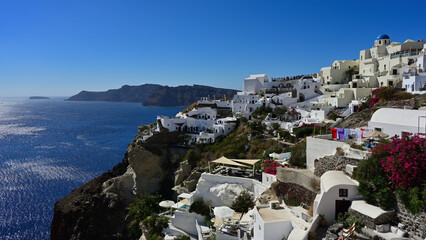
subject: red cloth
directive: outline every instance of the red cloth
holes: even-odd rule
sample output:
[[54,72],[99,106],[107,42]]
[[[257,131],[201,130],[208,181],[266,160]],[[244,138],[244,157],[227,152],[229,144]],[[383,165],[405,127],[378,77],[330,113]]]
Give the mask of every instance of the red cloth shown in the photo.
[[332,134],[332,138],[335,139],[337,139],[337,129],[336,128],[332,128],[331,130]]
[[364,134],[365,129],[360,129],[361,131],[361,138],[365,138],[363,134]]

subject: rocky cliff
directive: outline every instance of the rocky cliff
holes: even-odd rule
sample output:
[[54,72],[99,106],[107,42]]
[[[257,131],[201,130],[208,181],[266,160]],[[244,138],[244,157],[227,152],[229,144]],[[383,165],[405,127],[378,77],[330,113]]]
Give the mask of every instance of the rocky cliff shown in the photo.
[[122,102],[139,102],[146,106],[172,107],[177,106],[188,106],[203,97],[208,97],[220,99],[225,96],[229,99],[233,97],[237,92],[236,90],[217,88],[199,85],[171,87],[154,84],[144,84],[139,86],[131,86],[125,85],[118,89],[114,89],[102,92],[97,92],[83,91],[67,99],[71,101],[99,101]]
[[160,133],[154,135],[142,144],[138,140],[141,136],[136,136],[134,141],[130,144],[123,160],[115,167],[93,180],[74,190],[67,196],[61,199],[55,204],[54,215],[51,226],[51,239],[128,239],[126,229],[127,221],[126,217],[128,205],[132,202],[134,197],[142,193],[159,193],[165,198],[170,198],[173,193],[172,189],[175,180],[174,171],[179,167],[179,163],[189,149],[179,145],[179,133]]

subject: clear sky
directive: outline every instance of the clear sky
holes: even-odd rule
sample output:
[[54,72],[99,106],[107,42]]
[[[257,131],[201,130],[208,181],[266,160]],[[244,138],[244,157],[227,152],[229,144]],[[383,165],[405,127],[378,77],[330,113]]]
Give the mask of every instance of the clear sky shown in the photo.
[[110,1],[70,0],[66,1],[0,0],[0,96],[28,96],[32,95],[69,96],[84,90],[98,91],[121,87],[125,84],[138,85],[145,83],[155,83],[172,86],[198,84],[237,89],[241,89],[243,79],[250,74],[267,73],[273,77],[319,72],[321,67],[330,65],[335,60],[353,59],[358,58],[359,50],[370,48],[378,34],[387,33],[393,41],[403,42],[407,39],[417,40],[426,38],[426,21],[424,17],[425,0],[411,1],[308,1],[192,0]]

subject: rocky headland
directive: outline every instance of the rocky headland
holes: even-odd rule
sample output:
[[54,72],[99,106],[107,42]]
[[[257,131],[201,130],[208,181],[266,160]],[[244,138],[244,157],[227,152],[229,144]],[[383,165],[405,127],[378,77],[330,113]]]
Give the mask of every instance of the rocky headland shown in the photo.
[[134,197],[143,194],[160,194],[166,198],[171,198],[173,193],[171,189],[174,185],[175,181],[174,171],[180,166],[180,162],[185,155],[189,148],[179,145],[179,133],[159,133],[154,135],[145,142],[138,141],[142,135],[138,134],[130,145],[122,161],[112,169],[82,186],[74,190],[55,204],[54,215],[51,226],[51,239],[128,239],[126,226],[128,222],[126,218],[128,205],[132,202]]
[[200,85],[184,86],[172,87],[155,84],[142,84],[144,85],[134,86],[125,85],[118,89],[113,89],[106,91],[97,92],[83,91],[67,99],[71,101],[97,101],[120,102],[141,102],[144,106],[167,107],[188,106],[203,97],[211,96],[210,98],[222,99],[225,95],[227,99],[232,98],[237,92],[237,90],[218,88]]

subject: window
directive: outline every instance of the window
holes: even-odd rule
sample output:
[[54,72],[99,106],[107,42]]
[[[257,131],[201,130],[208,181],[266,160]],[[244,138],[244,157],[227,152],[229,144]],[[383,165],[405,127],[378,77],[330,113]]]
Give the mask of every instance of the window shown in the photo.
[[381,40],[379,40],[379,44],[381,44]]
[[405,135],[409,135],[409,132],[405,131],[401,131],[401,136]]
[[382,129],[380,128],[374,128],[375,131],[382,132]]
[[348,189],[339,189],[339,197],[348,197]]
[[384,64],[384,70],[386,70],[386,64]]

